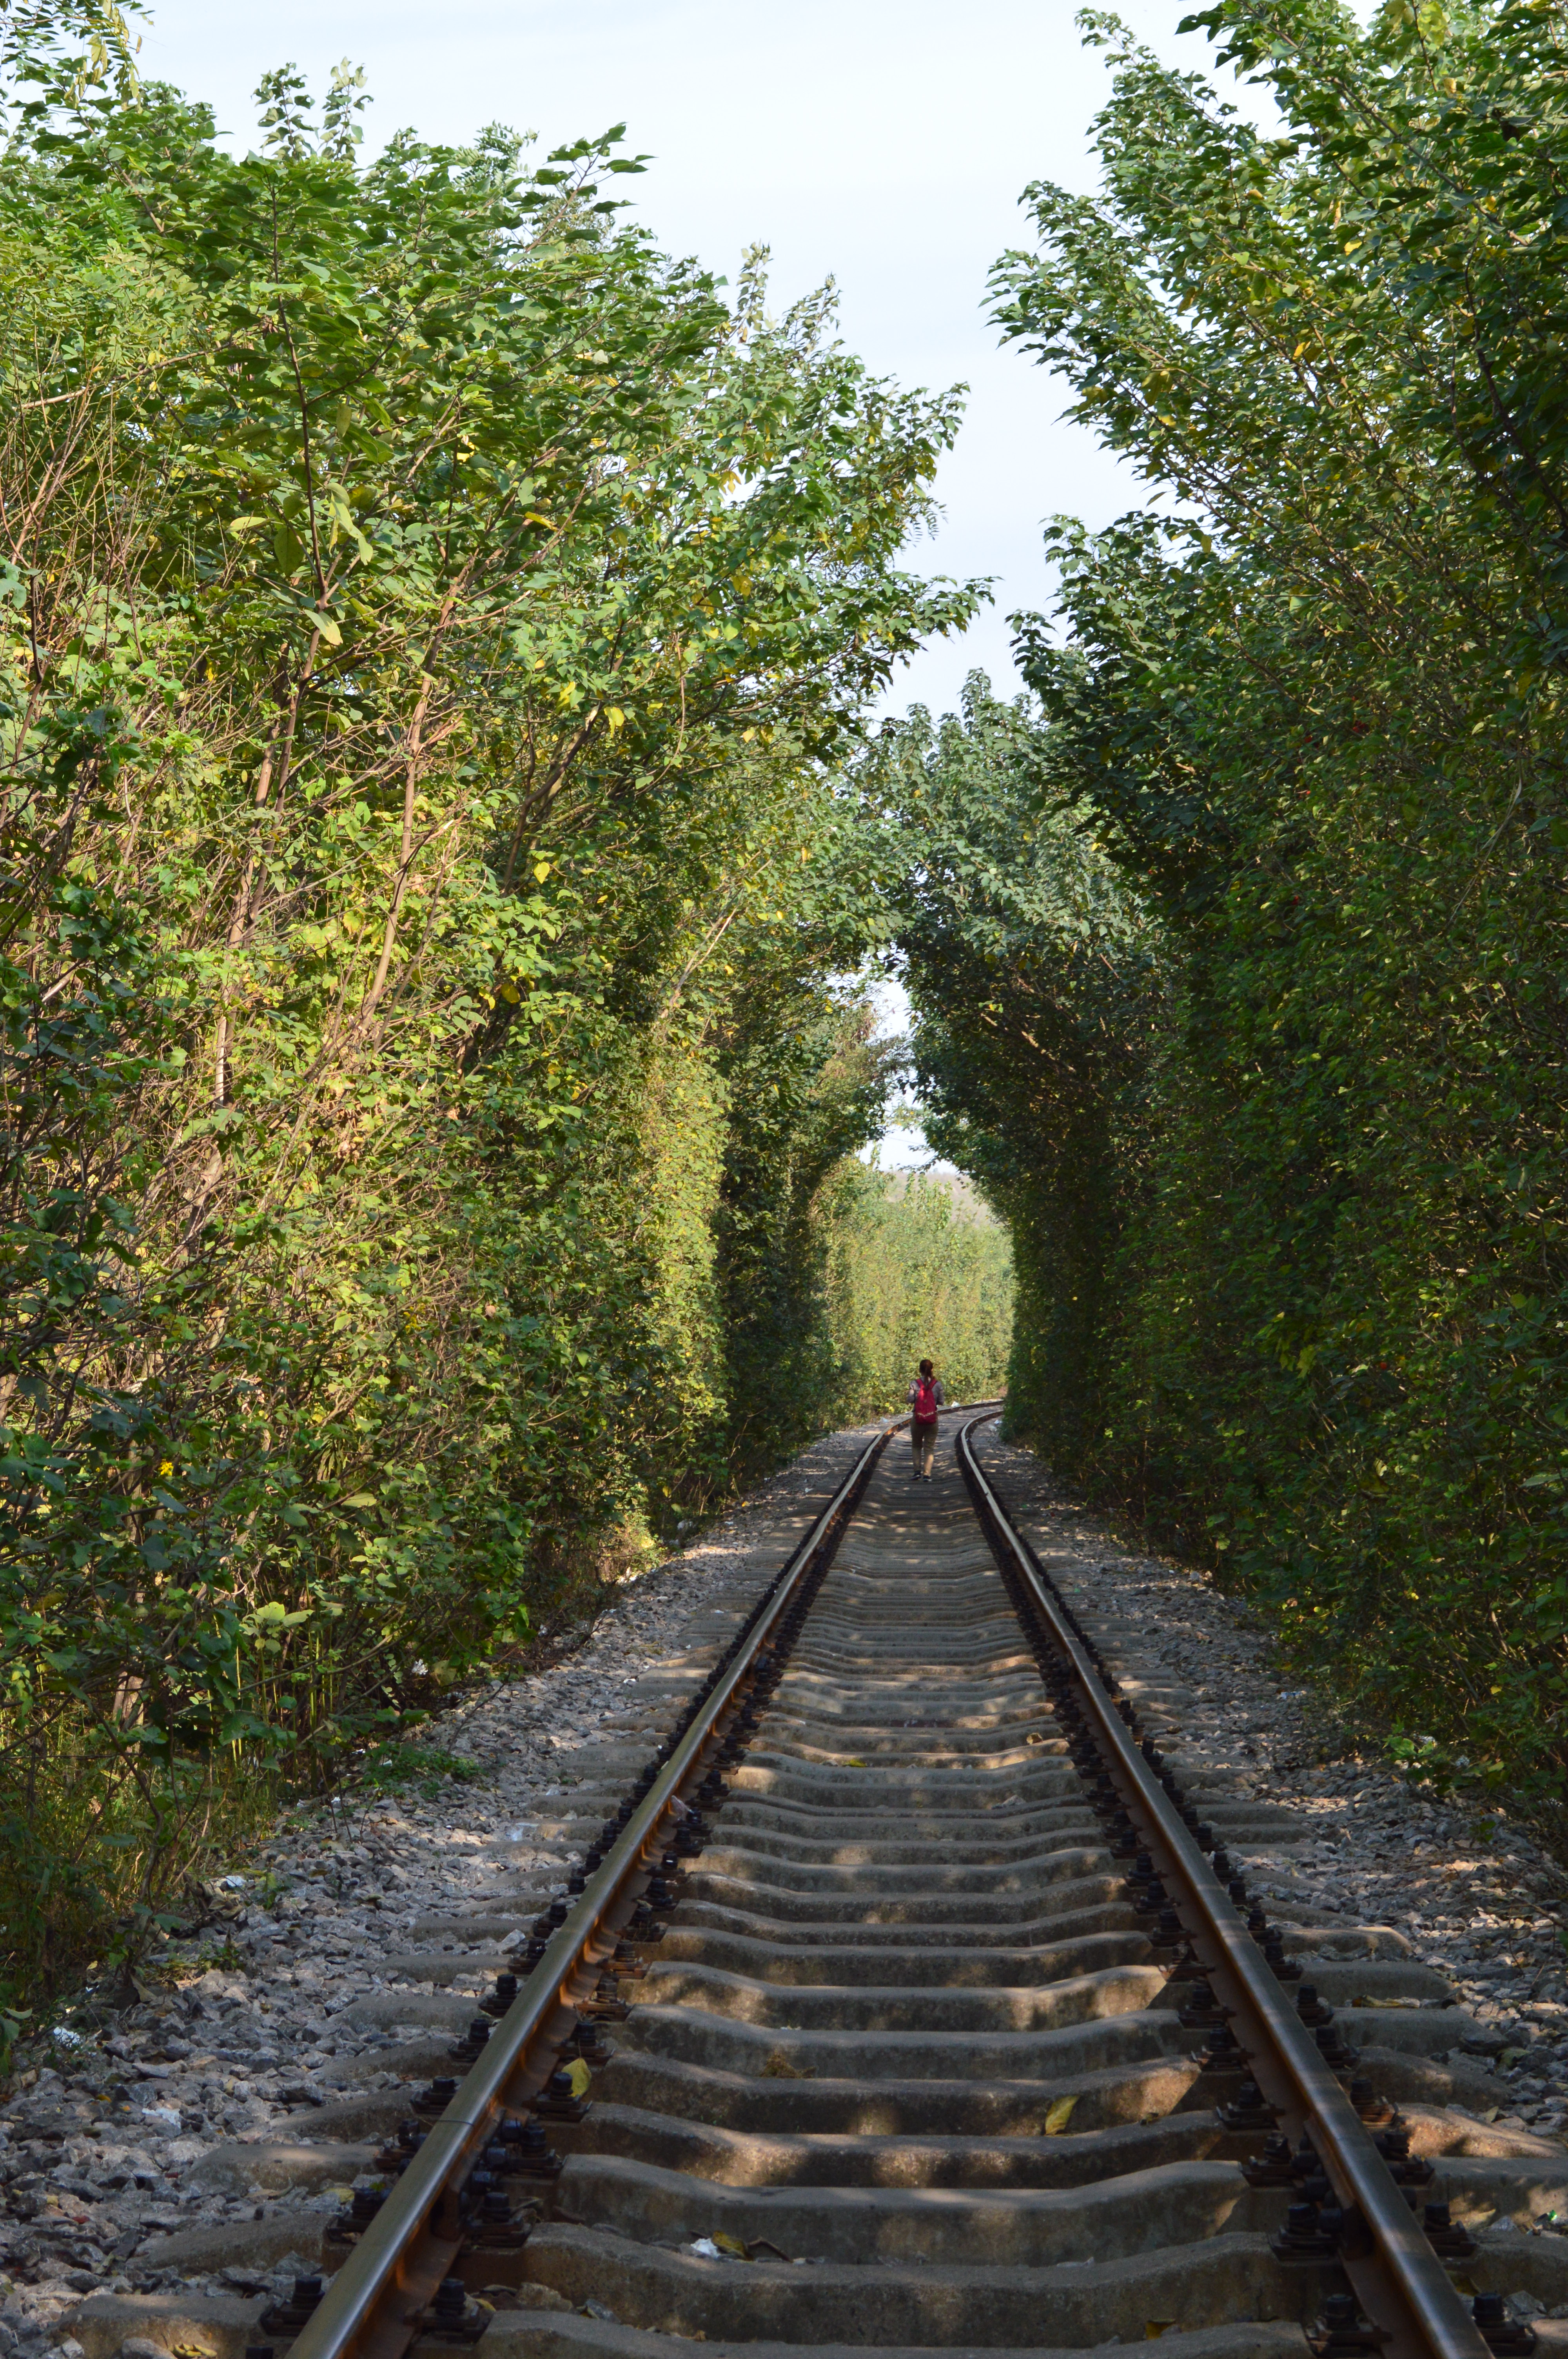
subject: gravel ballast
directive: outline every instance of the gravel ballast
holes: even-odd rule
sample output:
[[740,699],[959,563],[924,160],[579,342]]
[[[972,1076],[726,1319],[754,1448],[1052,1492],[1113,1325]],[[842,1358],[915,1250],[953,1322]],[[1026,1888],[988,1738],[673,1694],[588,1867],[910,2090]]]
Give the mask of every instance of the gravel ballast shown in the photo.
[[1160,1741],[1180,1778],[1221,1767],[1238,1773],[1245,1789],[1297,1815],[1301,1832],[1289,1845],[1237,1854],[1249,1886],[1283,1923],[1389,1925],[1407,1935],[1415,1956],[1444,1970],[1461,2003],[1486,2026],[1486,2059],[1497,2071],[1497,2097],[1487,2115],[1559,2141],[1568,2119],[1568,1964],[1563,1938],[1568,1876],[1499,1807],[1430,1799],[1381,1760],[1346,1748],[1315,1691],[1283,1687],[1271,1673],[1271,1636],[1261,1617],[1201,1573],[1119,1545],[1108,1525],[1054,1482],[1033,1452],[991,1441],[983,1446],[1007,1503],[1035,1546],[1066,1553],[1073,1569],[1059,1583],[1091,1636],[1115,1637],[1155,1690],[1165,1724]]
[[[579,1651],[546,1669],[465,1697],[430,1727],[430,1745],[464,1765],[465,1776],[285,1816],[264,1846],[218,1881],[235,1914],[228,1926],[168,1948],[139,2003],[37,2050],[0,2113],[0,2359],[55,2349],[66,2359],[242,2358],[262,2312],[296,2276],[322,2267],[321,2232],[355,2186],[372,2182],[377,2145],[408,2112],[409,2082],[456,2071],[449,2051],[598,1828],[876,1429],[827,1436],[680,1557],[623,1584]],[[1184,1783],[1213,1768],[1238,1772],[1245,1790],[1292,1812],[1290,1839],[1238,1854],[1249,1884],[1283,1925],[1315,1928],[1314,1948],[1332,1958],[1335,1929],[1396,1928],[1418,1958],[1443,1967],[1481,2032],[1467,2034],[1476,2118],[1559,2148],[1568,2116],[1568,1992],[1561,1932],[1565,1878],[1508,1817],[1432,1801],[1327,1734],[1322,1703],[1271,1676],[1267,1629],[1203,1575],[1120,1544],[1024,1451],[983,1443],[1008,1506],[1044,1554],[1084,1624],[1141,1681],[1140,1706]]]
[[[536,1913],[565,1888],[613,1792],[627,1786],[878,1428],[828,1435],[784,1468],[682,1555],[625,1582],[580,1649],[548,1669],[465,1698],[424,1734],[470,1774],[390,1799],[341,1796],[330,1808],[285,1815],[269,1842],[215,1885],[235,1913],[221,1930],[165,1949],[145,1998],[93,2033],[57,2033],[0,2107],[0,2359],[56,2348],[68,2359],[136,2344],[240,2359],[262,2307],[318,2261],[321,2229],[371,2171],[376,2145],[407,2112],[408,2082],[455,2071],[447,2052]],[[201,2303],[198,2324],[178,2316],[193,2297]]]

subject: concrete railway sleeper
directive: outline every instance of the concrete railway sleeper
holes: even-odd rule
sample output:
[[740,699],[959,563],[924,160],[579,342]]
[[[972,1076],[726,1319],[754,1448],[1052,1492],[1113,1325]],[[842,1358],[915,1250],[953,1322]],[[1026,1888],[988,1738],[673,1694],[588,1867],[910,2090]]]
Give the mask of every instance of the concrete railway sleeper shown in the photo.
[[1186,1792],[1028,1542],[1015,1532],[986,1464],[985,1419],[948,1414],[934,1483],[912,1487],[901,1455],[872,1443],[607,1821],[573,1881],[384,2146],[320,2245],[320,2271],[260,2318],[205,2321],[206,2347],[302,2359],[427,2359],[476,2344],[493,2359],[667,2359],[671,2337],[769,2359],[811,2351],[1070,2353],[1159,2336],[1174,2359],[1408,2359],[1568,2350],[1568,2319],[1524,2324],[1503,2298],[1522,2283],[1568,2310],[1568,2238],[1517,2235],[1506,2265],[1468,2223],[1568,2216],[1568,2154],[1454,2110],[1447,2057],[1462,2020],[1444,1981],[1390,1927],[1363,1928],[1358,1956],[1315,1956],[1311,1928],[1271,1928],[1228,1855],[1280,1835],[1281,1812],[1211,1780]]

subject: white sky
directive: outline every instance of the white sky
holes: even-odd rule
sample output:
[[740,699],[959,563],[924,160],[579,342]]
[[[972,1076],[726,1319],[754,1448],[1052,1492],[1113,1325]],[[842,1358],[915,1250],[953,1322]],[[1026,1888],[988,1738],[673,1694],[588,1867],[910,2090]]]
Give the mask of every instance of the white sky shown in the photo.
[[[891,1120],[880,1141],[861,1151],[863,1160],[875,1162],[884,1170],[929,1168],[945,1171],[952,1168],[936,1162],[921,1128],[916,1125]],[[905,986],[897,976],[881,976],[871,984],[869,995],[878,1013],[872,1038],[884,1041],[909,1032],[913,1014]],[[907,1114],[914,1110],[914,1101],[903,1097],[890,1111]]]
[[[431,140],[462,143],[492,119],[540,135],[540,150],[625,120],[630,148],[654,158],[645,177],[612,184],[634,201],[666,252],[692,255],[732,281],[749,244],[770,245],[775,309],[834,277],[845,338],[880,373],[932,387],[965,380],[971,389],[963,432],[935,486],[946,515],[937,537],[911,549],[909,562],[923,572],[997,576],[995,603],[962,640],[935,643],[900,672],[888,703],[952,707],[967,670],[981,667],[1005,693],[1016,689],[1005,615],[1047,603],[1040,523],[1061,510],[1099,526],[1141,499],[1138,483],[1085,433],[1060,422],[1063,391],[1022,353],[1000,348],[983,311],[987,269],[1003,248],[1028,241],[1019,194],[1037,176],[1092,188],[1087,127],[1108,86],[1101,55],[1081,48],[1070,0],[796,0],[784,8],[745,0],[276,0],[263,8],[159,0],[144,32],[141,69],[214,104],[220,129],[243,149],[256,136],[252,92],[264,71],[292,60],[319,94],[341,57],[365,67],[375,103],[363,118],[368,147],[406,125]],[[1173,36],[1183,0],[1126,0],[1120,13],[1150,47],[1190,70],[1206,65],[1207,44]],[[927,1159],[919,1131],[892,1129],[880,1150],[887,1169]],[[884,1031],[904,1028],[908,1005],[898,984],[884,985]]]
[[[1021,353],[1000,350],[982,311],[987,270],[1004,247],[1026,240],[1018,195],[1035,176],[1092,186],[1085,134],[1107,85],[1100,54],[1081,49],[1067,0],[795,0],[786,8],[742,0],[277,0],[255,9],[198,0],[156,0],[144,33],[141,69],[214,104],[220,128],[243,148],[255,137],[252,92],[264,71],[292,60],[320,92],[339,58],[365,66],[375,103],[363,118],[369,146],[407,124],[430,139],[462,142],[491,119],[540,134],[541,149],[626,120],[630,148],[654,158],[645,178],[615,184],[636,202],[667,252],[692,254],[732,281],[749,243],[771,245],[777,309],[832,275],[840,288],[844,336],[879,371],[914,385],[970,384],[967,423],[935,487],[946,516],[938,538],[910,552],[924,571],[999,576],[996,603],[963,641],[938,642],[903,670],[889,701],[952,706],[967,669],[982,666],[999,686],[1014,687],[1005,614],[1045,603],[1040,520],[1060,509],[1100,524],[1138,500],[1137,485],[1086,434],[1059,423],[1061,390]],[[1180,0],[1132,0],[1123,16],[1163,56],[1199,67],[1208,55],[1202,38],[1174,39]]]

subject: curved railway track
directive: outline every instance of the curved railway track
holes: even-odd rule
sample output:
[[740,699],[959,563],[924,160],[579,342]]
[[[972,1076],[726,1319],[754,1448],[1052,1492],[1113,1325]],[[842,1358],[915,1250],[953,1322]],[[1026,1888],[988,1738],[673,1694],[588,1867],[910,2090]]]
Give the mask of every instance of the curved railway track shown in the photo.
[[[674,2337],[784,2359],[784,2348],[1071,2353],[1157,2335],[1183,2354],[1467,2359],[1529,2353],[1535,2340],[1499,2298],[1513,2281],[1460,2223],[1480,2205],[1528,2223],[1568,2197],[1568,2162],[1489,2150],[1472,2118],[1411,2102],[1432,2089],[1418,2026],[1452,2004],[1440,1977],[1410,1958],[1396,1930],[1368,1933],[1361,1961],[1292,1957],[1249,1897],[1226,1852],[1277,1833],[1280,1812],[1223,1789],[1184,1792],[986,1474],[983,1416],[948,1416],[932,1484],[911,1484],[905,1453],[874,1443],[741,1629],[679,1725],[627,1789],[602,1792],[607,1821],[570,1898],[543,1919],[466,2076],[433,2083],[384,2156],[388,2191],[365,2189],[323,2256],[334,2277],[264,2318],[252,2348],[303,2359],[393,2359],[481,2343],[490,2359],[657,2359]],[[1381,2034],[1371,2057],[1347,2043],[1368,2022]],[[1403,2011],[1356,2016],[1368,1997]]]

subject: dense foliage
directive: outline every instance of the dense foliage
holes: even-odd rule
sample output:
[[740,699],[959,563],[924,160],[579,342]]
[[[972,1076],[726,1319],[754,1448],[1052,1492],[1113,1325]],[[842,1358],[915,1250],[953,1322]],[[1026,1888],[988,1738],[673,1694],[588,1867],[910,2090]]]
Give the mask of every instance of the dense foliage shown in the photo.
[[849,1424],[903,1408],[921,1358],[931,1356],[951,1402],[994,1398],[1006,1383],[1011,1327],[1012,1279],[1011,1238],[987,1208],[938,1173],[885,1173],[855,1162],[839,1170],[824,1202],[827,1265],[828,1332],[835,1355],[830,1398],[834,1421]]
[[453,152],[401,135],[359,167],[356,79],[341,74],[319,116],[290,70],[265,84],[265,153],[231,158],[201,107],[116,72],[114,18],[36,5],[10,17],[11,136],[0,164],[0,635],[4,636],[0,1284],[0,1703],[6,1946],[35,1967],[111,1902],[156,1900],[213,1806],[224,1767],[281,1759],[294,1776],[540,1627],[610,1533],[669,1525],[815,1429],[827,1254],[811,1209],[827,1173],[879,1125],[884,1057],[835,981],[862,944],[827,764],[901,650],[968,614],[970,593],[895,571],[957,409],[875,380],[836,341],[824,300],[772,319],[755,266],[733,299],[621,218],[614,135],[525,170],[507,133]]
[[[940,1141],[973,1169],[1001,1168],[1019,1233],[1019,1410],[1065,1468],[1214,1552],[1279,1602],[1298,1659],[1329,1666],[1412,1747],[1431,1737],[1521,1794],[1561,1792],[1568,1695],[1568,1238],[1564,1227],[1564,655],[1568,648],[1568,386],[1562,362],[1568,114],[1561,13],[1541,0],[1501,0],[1459,12],[1393,0],[1368,31],[1329,0],[1224,0],[1197,22],[1278,104],[1266,130],[1135,49],[1109,19],[1087,20],[1116,55],[1115,93],[1098,126],[1104,190],[1092,201],[1042,184],[1029,193],[1040,242],[998,266],[999,319],[1075,388],[1075,409],[1168,495],[1098,538],[1058,527],[1059,625],[1022,620],[1024,668],[1042,702],[1009,725],[979,706],[937,745],[903,747],[955,807],[988,763],[1008,783],[960,833],[972,866],[910,930]],[[961,1004],[988,974],[992,1004],[982,1021]]]
[[1088,1436],[1075,1420],[1083,1387],[1060,1377],[1092,1352],[1107,1276],[1103,1241],[1115,1231],[1122,1150],[1135,1158],[1138,1145],[1119,1120],[1119,1098],[1145,1041],[1151,969],[1146,927],[1076,812],[1048,808],[1045,734],[1027,701],[1003,706],[978,674],[967,682],[962,712],[935,723],[921,708],[883,726],[858,769],[858,784],[919,1020],[913,1045],[927,1137],[970,1177],[1008,1223],[1020,1297],[1011,1333],[1008,1413],[1013,1430],[1048,1435],[1054,1453],[1077,1453]]

